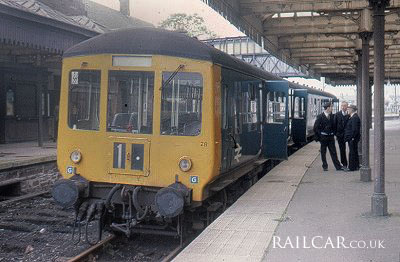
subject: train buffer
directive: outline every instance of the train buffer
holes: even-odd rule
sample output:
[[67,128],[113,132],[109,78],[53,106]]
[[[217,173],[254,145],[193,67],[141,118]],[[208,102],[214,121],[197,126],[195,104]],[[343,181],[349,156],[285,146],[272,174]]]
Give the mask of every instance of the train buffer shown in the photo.
[[[389,200],[388,209],[390,215],[386,217],[377,217],[372,215],[370,210],[373,182],[360,182],[360,171],[348,172],[336,171],[328,158],[329,171],[324,172],[319,154],[319,144],[312,142],[295,153],[288,160],[282,162],[261,179],[243,195],[208,227],[173,260],[176,261],[287,261],[399,261],[400,240],[399,233],[400,227],[400,179],[398,175],[400,146],[400,120],[386,121],[386,191]],[[371,159],[373,159],[374,150],[371,150]]]

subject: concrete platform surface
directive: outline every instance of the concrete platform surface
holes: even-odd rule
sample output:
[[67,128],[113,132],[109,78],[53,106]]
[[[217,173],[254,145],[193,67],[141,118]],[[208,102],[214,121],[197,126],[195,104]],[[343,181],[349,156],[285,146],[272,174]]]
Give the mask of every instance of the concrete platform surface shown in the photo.
[[[263,260],[268,262],[293,261],[356,262],[360,261],[377,262],[400,262],[400,137],[400,120],[385,121],[385,156],[386,192],[388,199],[388,210],[391,216],[385,217],[372,217],[370,213],[374,182],[360,182],[360,172],[342,172],[334,171],[332,167],[328,172],[322,172],[320,156],[315,161],[304,177],[286,212],[285,217],[279,225],[273,239]],[[374,161],[373,141],[371,138],[371,165]],[[314,239],[314,246],[311,244]]]
[[260,261],[264,256],[266,250],[280,221],[284,218],[284,213],[296,190],[303,176],[318,155],[318,145],[313,143],[304,147],[289,158],[289,161],[284,161],[272,170],[252,187],[236,202],[219,217],[208,227],[173,260],[175,261]]
[[50,143],[52,142],[45,143],[42,148],[37,147],[37,142],[25,142],[23,143],[0,144],[0,170],[2,170],[17,167],[30,165],[44,162],[55,161],[56,159],[56,143]]

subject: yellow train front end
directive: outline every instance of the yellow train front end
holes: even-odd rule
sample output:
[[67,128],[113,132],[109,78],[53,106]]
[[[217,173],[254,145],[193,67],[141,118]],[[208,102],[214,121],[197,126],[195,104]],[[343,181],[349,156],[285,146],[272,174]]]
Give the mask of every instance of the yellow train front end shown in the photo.
[[114,228],[127,233],[131,231],[124,225],[128,220],[132,227],[150,217],[160,220],[171,219],[179,216],[185,208],[195,206],[206,198],[208,193],[203,188],[218,175],[221,161],[220,102],[220,68],[207,61],[159,55],[96,54],[67,57],[63,60],[60,106],[58,151],[57,164],[64,179],[55,184],[52,194],[58,203],[65,206],[75,206],[78,220],[89,219],[97,215],[110,214],[116,219],[111,221]]

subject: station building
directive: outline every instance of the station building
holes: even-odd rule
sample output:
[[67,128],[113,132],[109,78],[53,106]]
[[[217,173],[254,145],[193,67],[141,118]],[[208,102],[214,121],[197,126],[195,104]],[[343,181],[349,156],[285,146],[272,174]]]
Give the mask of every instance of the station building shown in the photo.
[[129,0],[120,0],[121,6],[120,10],[115,10],[87,0],[0,0],[0,143],[9,143],[38,140],[40,145],[43,140],[55,139],[61,78],[61,61],[63,52],[70,47],[80,42],[107,31],[120,28],[153,26],[150,24],[130,16],[129,7]]

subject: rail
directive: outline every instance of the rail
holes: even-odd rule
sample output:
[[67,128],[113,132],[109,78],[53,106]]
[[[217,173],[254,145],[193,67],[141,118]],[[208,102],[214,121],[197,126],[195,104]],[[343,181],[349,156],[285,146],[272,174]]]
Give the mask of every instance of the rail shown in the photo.
[[93,253],[97,250],[105,245],[115,238],[115,235],[110,235],[110,236],[101,241],[95,245],[92,246],[84,251],[78,255],[67,261],[69,262],[76,262],[81,261],[88,256]]

